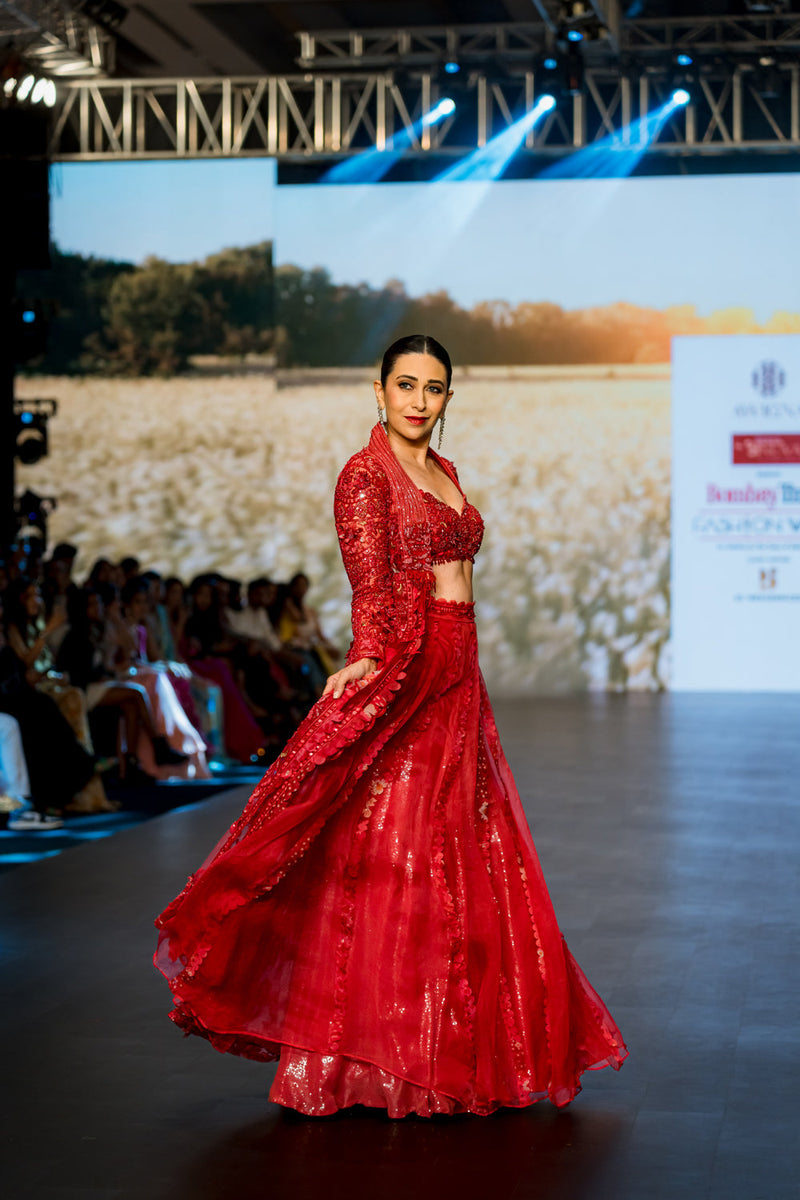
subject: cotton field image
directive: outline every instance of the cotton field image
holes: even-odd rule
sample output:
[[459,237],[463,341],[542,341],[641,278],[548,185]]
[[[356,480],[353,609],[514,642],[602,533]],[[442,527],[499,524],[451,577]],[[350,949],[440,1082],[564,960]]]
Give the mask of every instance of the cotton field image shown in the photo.
[[[669,683],[669,366],[596,367],[475,368],[455,373],[442,453],[456,461],[464,490],[485,516],[486,536],[474,570],[482,669],[494,695],[628,688],[658,689]],[[277,388],[270,374],[237,373],[156,379],[42,377],[17,380],[19,398],[54,397],[60,407],[50,426],[50,455],[33,467],[19,467],[18,485],[59,500],[49,526],[50,543],[67,539],[79,546],[78,579],[87,573],[95,558],[136,554],[144,566],[185,579],[210,568],[241,579],[264,573],[281,580],[302,569],[312,578],[311,597],[329,634],[344,647],[349,639],[349,586],[341,564],[332,517],[332,496],[337,473],[350,454],[365,444],[376,415],[370,370],[285,371]]]

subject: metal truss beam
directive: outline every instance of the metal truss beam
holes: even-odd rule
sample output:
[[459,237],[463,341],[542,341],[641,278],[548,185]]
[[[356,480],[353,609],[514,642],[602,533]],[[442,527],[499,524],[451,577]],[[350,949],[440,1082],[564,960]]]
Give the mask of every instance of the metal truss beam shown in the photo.
[[[407,66],[433,66],[450,60],[487,69],[490,60],[510,65],[526,61],[532,67],[532,59],[551,46],[556,29],[555,16],[558,6],[545,5],[544,0],[532,0],[543,17],[540,21],[396,29],[330,30],[299,33],[299,66],[312,70],[373,69]],[[683,51],[698,55],[755,55],[768,51],[786,54],[800,53],[800,14],[770,14],[735,17],[696,17],[657,19],[628,19],[620,17],[618,0],[592,0],[592,9],[609,28],[610,38],[584,44],[584,50],[592,62],[613,60],[620,56],[633,56],[647,61]]]
[[[413,125],[440,97],[438,74],[421,72],[401,82],[391,74],[315,75],[228,79],[75,80],[60,84],[51,144],[52,158],[63,161],[268,156],[282,160],[339,159],[370,148],[385,148],[393,133],[406,129],[412,137],[407,156],[465,155],[502,131],[532,107],[537,97],[537,79],[532,71],[500,82],[478,75],[458,93],[457,117],[420,130]],[[674,112],[646,153],[656,154],[706,155],[734,151],[796,151],[800,146],[800,66],[781,67],[781,96],[768,100],[756,90],[754,72],[738,66],[721,79],[702,76],[692,104]],[[546,155],[564,155],[623,129],[668,98],[672,86],[667,77],[643,74],[635,77],[588,69],[585,94],[562,101],[528,137],[524,149]]]

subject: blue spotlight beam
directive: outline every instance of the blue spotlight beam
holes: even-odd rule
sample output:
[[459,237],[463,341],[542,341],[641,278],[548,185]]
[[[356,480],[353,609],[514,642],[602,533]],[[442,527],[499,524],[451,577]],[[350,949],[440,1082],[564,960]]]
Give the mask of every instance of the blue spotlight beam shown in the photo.
[[434,182],[479,181],[494,180],[500,177],[530,131],[544,115],[555,107],[555,99],[549,95],[543,95],[531,109],[504,131],[497,135],[486,144],[435,177]]
[[554,163],[540,172],[538,178],[623,178],[630,175],[671,116],[690,101],[690,94],[683,89],[677,89],[669,100],[655,110],[646,114],[621,130]]
[[368,183],[379,182],[412,144],[418,143],[423,129],[443,120],[455,111],[455,102],[450,98],[443,98],[431,110],[424,114],[409,128],[405,128],[389,138],[384,149],[374,149],[366,150],[344,161],[335,164],[321,178],[321,183]]

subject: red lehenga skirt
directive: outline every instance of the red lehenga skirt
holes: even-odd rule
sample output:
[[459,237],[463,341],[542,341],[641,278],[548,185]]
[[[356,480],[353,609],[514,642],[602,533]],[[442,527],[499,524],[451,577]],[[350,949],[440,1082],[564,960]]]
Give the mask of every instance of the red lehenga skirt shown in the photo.
[[518,794],[502,750],[479,667],[472,604],[432,600],[420,652],[347,689],[343,697],[319,702],[251,796],[242,816],[156,922],[161,932],[154,962],[170,982],[176,1004],[170,1016],[184,1031],[205,1036],[217,1049],[261,1060],[280,1060],[270,1099],[317,1116],[357,1103],[386,1108],[390,1116],[491,1112],[501,1106],[524,1107],[543,1097],[565,1106],[579,1090],[582,1071],[621,1064],[628,1053],[613,1019],[573,958],[559,930]]

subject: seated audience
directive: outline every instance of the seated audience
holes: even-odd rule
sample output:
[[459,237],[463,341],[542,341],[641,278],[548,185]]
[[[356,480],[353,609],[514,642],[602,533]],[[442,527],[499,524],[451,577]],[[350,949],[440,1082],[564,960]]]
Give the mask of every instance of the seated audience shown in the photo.
[[18,724],[29,777],[29,788],[35,816],[26,818],[24,825],[34,831],[60,827],[64,811],[95,776],[95,763],[93,757],[80,743],[53,698],[31,686],[23,659],[7,644],[5,623],[0,600],[0,712],[13,717]]
[[312,656],[319,665],[319,673],[324,680],[338,669],[339,650],[323,634],[316,610],[304,601],[311,582],[304,573],[297,573],[290,580],[285,590],[277,621],[277,628],[281,641],[292,648],[304,651]]
[[[201,733],[192,723],[179,699],[167,665],[157,658],[158,650],[146,623],[149,607],[148,595],[149,584],[133,575],[122,590],[122,619],[111,618],[115,638],[114,661],[117,671],[132,678],[147,690],[158,734],[169,744],[169,758],[159,763],[152,741],[141,728],[134,753],[148,774],[161,778],[183,774],[193,777],[208,777],[210,773],[206,759],[206,748]],[[181,759],[185,760],[179,773],[174,767]]]
[[[37,585],[20,580],[10,589],[6,601],[6,627],[8,644],[21,661],[28,682],[55,701],[78,739],[90,756],[94,757],[85,695],[57,670],[52,635],[65,629],[68,620],[65,606],[57,606],[45,617],[41,593]],[[74,796],[69,805],[74,811],[85,812],[113,811],[117,806],[108,800],[99,772],[95,772],[79,795]]]
[[241,686],[243,673],[231,660],[238,648],[238,641],[223,628],[213,577],[197,576],[189,587],[191,610],[185,624],[182,649],[193,671],[217,684],[222,689],[225,743],[229,754],[241,762],[250,762],[263,748],[266,738],[257,718],[268,716],[268,712],[254,703]]

